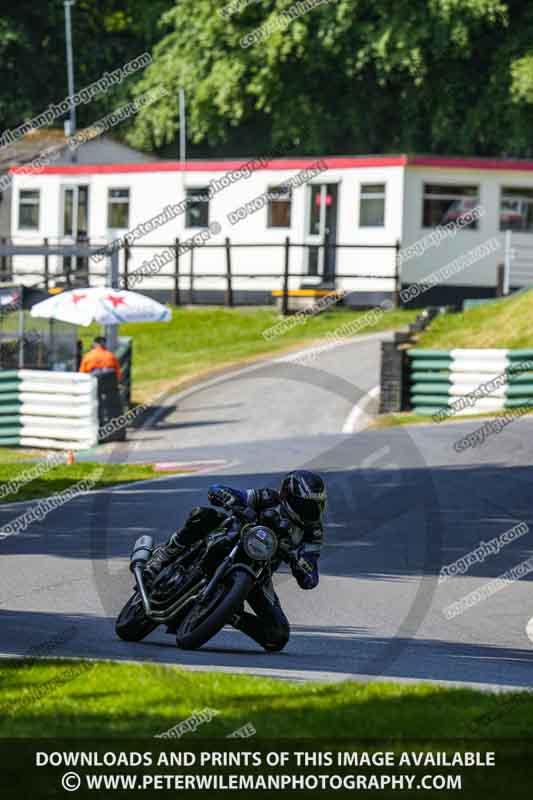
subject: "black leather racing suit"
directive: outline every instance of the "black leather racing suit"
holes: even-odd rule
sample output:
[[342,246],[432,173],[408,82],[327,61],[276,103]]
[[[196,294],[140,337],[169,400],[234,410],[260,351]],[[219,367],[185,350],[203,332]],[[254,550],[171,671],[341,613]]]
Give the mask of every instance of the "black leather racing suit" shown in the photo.
[[[216,484],[210,487],[208,497],[211,503],[228,511],[249,511],[251,521],[255,518],[259,524],[266,524],[279,534],[289,536],[294,545],[295,557],[289,562],[292,573],[301,588],[306,590],[315,588],[319,581],[318,561],[323,540],[323,529],[320,523],[308,528],[302,528],[289,518],[282,508],[278,491],[270,488],[243,491]],[[254,614],[242,610],[232,622],[233,626],[245,633],[269,651],[279,651],[288,643],[291,629],[270,579],[266,584],[255,587],[246,599]],[[183,527],[173,534],[166,546],[167,550],[179,550],[184,546],[190,546],[217,528],[226,515],[212,507],[196,507],[190,513]]]

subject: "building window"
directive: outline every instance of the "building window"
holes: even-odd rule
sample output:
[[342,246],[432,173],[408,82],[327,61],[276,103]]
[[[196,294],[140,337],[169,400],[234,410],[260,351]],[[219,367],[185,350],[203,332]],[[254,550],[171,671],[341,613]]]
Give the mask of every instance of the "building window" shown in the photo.
[[508,230],[524,232],[533,232],[533,189],[529,189],[512,187],[504,187],[501,192],[500,209],[500,230],[504,231]]
[[40,200],[40,190],[20,190],[19,195],[19,218],[18,225],[19,229],[34,230],[38,230],[39,226]]
[[63,231],[65,236],[71,236],[73,232],[73,215],[74,193],[74,189],[69,187],[64,189],[64,210]]
[[385,184],[362,184],[360,191],[360,200],[359,223],[360,227],[384,227],[385,223],[385,212],[386,190]]
[[208,187],[200,187],[198,188],[190,188],[186,190],[186,227],[191,228],[207,228],[209,224],[209,206]]
[[291,222],[291,204],[292,200],[290,188],[280,186],[268,188],[268,205],[267,226],[270,228],[290,228]]
[[129,206],[130,194],[129,189],[111,189],[108,190],[108,219],[107,226],[111,229],[125,229],[129,228]]
[[[479,205],[479,186],[425,184],[424,188],[422,225],[426,228],[431,228],[457,222],[462,216],[470,212]],[[462,228],[478,229],[478,220],[474,219],[467,225],[461,225]]]

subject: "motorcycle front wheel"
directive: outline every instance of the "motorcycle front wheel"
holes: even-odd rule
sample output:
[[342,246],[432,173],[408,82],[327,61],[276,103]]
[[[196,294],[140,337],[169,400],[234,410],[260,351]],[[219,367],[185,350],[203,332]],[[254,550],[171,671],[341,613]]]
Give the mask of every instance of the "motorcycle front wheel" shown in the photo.
[[178,648],[191,650],[199,648],[217,634],[241,607],[250,591],[253,585],[254,579],[247,571],[236,569],[218,586],[213,597],[205,605],[197,602],[181,621],[176,634],[176,643]]
[[128,601],[120,613],[115,624],[115,630],[118,636],[125,641],[134,642],[140,641],[144,638],[157,627],[158,623],[154,622],[147,617],[139,593],[136,591]]

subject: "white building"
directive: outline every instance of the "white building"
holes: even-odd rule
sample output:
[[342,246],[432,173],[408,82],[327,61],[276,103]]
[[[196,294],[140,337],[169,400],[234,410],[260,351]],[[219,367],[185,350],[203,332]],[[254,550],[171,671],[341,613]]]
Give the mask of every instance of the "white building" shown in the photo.
[[[513,246],[527,249],[533,242],[533,162],[490,159],[407,156],[374,157],[281,158],[268,161],[234,160],[87,165],[54,165],[30,174],[13,173],[12,236],[14,244],[40,243],[47,236],[51,243],[87,240],[97,245],[129,234],[133,245],[127,271],[149,271],[145,264],[180,239],[179,284],[185,300],[189,299],[191,260],[195,301],[208,302],[220,297],[226,286],[226,236],[230,241],[234,292],[238,301],[269,301],[272,290],[281,288],[286,238],[290,237],[290,289],[333,286],[349,290],[352,304],[373,304],[395,293],[397,263],[401,262],[401,282],[404,286],[417,282],[496,236],[501,245],[469,266],[454,271],[426,294],[424,302],[440,303],[495,294],[498,264],[503,263],[505,230],[513,230]],[[161,267],[161,257],[137,289],[166,297],[174,285],[174,257]],[[83,272],[86,262],[50,257],[50,271],[60,285],[66,268]],[[36,260],[43,257],[14,256],[14,272],[36,271]],[[104,281],[106,261],[90,259],[91,284]],[[448,232],[437,245],[437,238],[421,240],[448,225]],[[204,246],[189,248],[192,237]],[[137,228],[151,220],[150,230]],[[330,246],[326,252],[322,245],[326,236]],[[416,252],[406,249],[418,242]],[[403,249],[398,259],[396,243]],[[158,223],[151,219],[162,213]]]

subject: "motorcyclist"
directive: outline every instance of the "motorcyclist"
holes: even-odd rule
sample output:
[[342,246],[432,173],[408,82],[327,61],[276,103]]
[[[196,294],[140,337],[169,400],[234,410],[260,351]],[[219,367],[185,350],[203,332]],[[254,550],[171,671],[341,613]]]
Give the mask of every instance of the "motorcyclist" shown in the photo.
[[[279,490],[268,488],[241,490],[217,484],[210,487],[208,497],[211,504],[231,513],[238,513],[250,521],[266,525],[293,544],[289,558],[291,571],[301,589],[314,589],[319,581],[318,563],[323,539],[322,517],[326,506],[326,489],[322,478],[314,472],[299,469],[286,475]],[[247,602],[255,613],[251,614],[243,609],[230,621],[233,627],[244,632],[268,651],[279,651],[288,643],[291,628],[270,580],[264,584],[256,586],[247,597]],[[169,564],[195,543],[217,528],[228,515],[212,507],[196,507],[190,513],[182,528],[173,533],[167,542],[156,549],[145,570],[145,578],[150,582]]]

